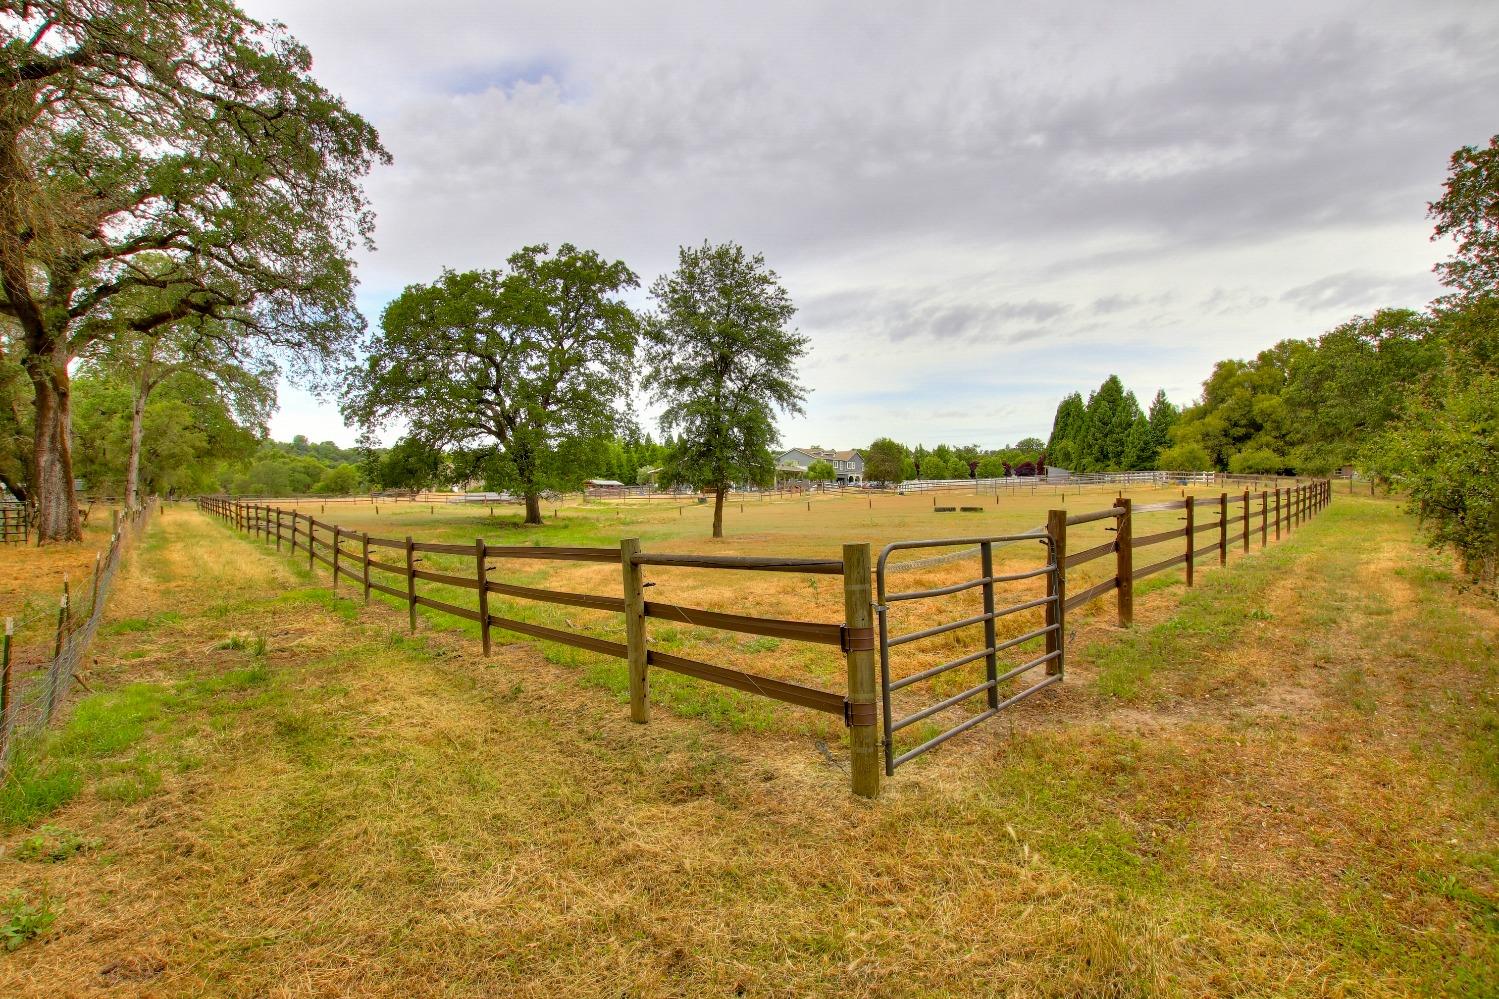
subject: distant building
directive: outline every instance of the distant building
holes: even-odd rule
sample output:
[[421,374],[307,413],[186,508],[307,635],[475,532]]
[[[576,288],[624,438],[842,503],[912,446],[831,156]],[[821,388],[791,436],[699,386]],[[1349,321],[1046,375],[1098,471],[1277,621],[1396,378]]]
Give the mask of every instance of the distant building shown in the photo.
[[788,473],[798,471],[804,477],[808,467],[815,461],[822,460],[832,465],[835,472],[835,481],[840,484],[860,484],[864,482],[864,459],[858,450],[837,451],[818,448],[794,448],[778,456],[776,463],[778,471]]

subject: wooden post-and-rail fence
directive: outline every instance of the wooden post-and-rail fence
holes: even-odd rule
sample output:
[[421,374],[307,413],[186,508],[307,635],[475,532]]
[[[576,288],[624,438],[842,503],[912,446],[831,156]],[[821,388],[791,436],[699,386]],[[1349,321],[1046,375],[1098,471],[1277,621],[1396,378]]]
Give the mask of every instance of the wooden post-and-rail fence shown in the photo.
[[[618,548],[497,546],[480,539],[467,545],[386,539],[320,521],[308,514],[215,497],[202,497],[198,506],[247,532],[278,545],[287,539],[292,553],[304,552],[310,569],[320,562],[329,568],[335,590],[340,576],[359,588],[366,603],[375,591],[407,604],[410,629],[416,629],[418,606],[479,623],[484,653],[491,652],[491,630],[497,628],[625,660],[628,666],[631,718],[638,723],[650,721],[649,669],[658,668],[837,716],[850,730],[852,789],[868,798],[879,794],[881,769],[876,707],[875,642],[870,595],[870,549],[868,544],[845,545],[842,559],[655,554],[642,551],[637,539],[623,539]],[[843,577],[845,596],[845,621],[834,623],[773,619],[705,610],[644,599],[646,567],[805,573]],[[837,647],[847,660],[848,692],[833,692],[651,649],[648,645],[648,619]],[[624,594],[618,597],[552,590],[501,582],[491,578],[493,559],[600,562],[620,564]],[[500,616],[490,611],[489,594],[620,613],[625,617],[625,643]],[[476,590],[476,607],[464,607],[418,593],[418,580]],[[472,577],[421,568],[423,554],[468,556],[476,569]],[[371,556],[371,550],[398,552],[399,562]],[[389,575],[401,579],[400,587],[380,581]],[[386,576],[372,578],[371,569]]]
[[[627,666],[631,720],[644,724],[650,720],[649,669],[659,668],[839,717],[850,730],[851,782],[855,794],[874,798],[880,791],[881,749],[877,719],[876,635],[871,594],[870,544],[844,544],[841,559],[648,553],[635,538],[622,539],[618,548],[513,546],[419,542],[410,537],[389,539],[322,522],[309,514],[219,497],[201,497],[199,508],[280,547],[284,539],[295,556],[300,543],[311,570],[319,561],[330,569],[335,590],[340,576],[359,589],[366,604],[374,591],[406,604],[410,629],[416,630],[418,606],[478,623],[484,652],[492,651],[491,630],[497,628],[624,660]],[[1195,585],[1198,560],[1213,554],[1225,565],[1231,546],[1249,553],[1257,504],[1260,546],[1290,534],[1332,501],[1331,481],[1319,480],[1284,488],[1220,495],[1215,503],[1198,504],[1196,497],[1138,506],[1121,495],[1110,508],[1078,514],[1052,510],[1044,531],[1055,544],[1058,571],[1046,581],[1061,599],[1048,606],[1048,624],[1061,624],[1067,612],[1113,592],[1120,625],[1132,624],[1135,581],[1184,565],[1187,586]],[[844,619],[837,623],[783,620],[679,606],[645,599],[645,569],[675,567],[840,576],[844,586]],[[648,642],[649,619],[836,647],[846,659],[847,691],[837,693],[651,649]],[[492,559],[599,562],[620,565],[622,593],[619,597],[552,590],[503,582],[492,577]],[[619,613],[624,617],[624,643],[497,615],[490,610],[489,594]],[[1113,539],[1075,553],[1067,550],[1067,528],[1112,519]],[[1070,569],[1112,556],[1114,575],[1077,592],[1069,593],[1065,580]],[[418,580],[476,590],[476,607],[459,606],[418,593]],[[1160,511],[1182,511],[1183,527],[1142,535],[1135,534],[1134,517]],[[473,577],[420,568],[424,553],[472,558]],[[1136,568],[1136,550],[1173,543],[1175,553]],[[1048,631],[1047,642],[1062,642],[1063,629]],[[1197,545],[1197,534],[1214,532],[1209,544]],[[400,586],[381,581],[392,575],[401,581]],[[1201,516],[1205,510],[1217,510],[1217,519]]]

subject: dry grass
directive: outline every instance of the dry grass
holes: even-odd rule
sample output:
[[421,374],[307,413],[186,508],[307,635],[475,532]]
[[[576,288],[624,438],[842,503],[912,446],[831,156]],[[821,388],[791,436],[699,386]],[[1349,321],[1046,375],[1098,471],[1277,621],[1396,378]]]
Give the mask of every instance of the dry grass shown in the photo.
[[[1206,575],[1197,591],[1158,590],[1140,599],[1137,628],[1121,633],[1103,613],[1078,621],[1068,683],[900,772],[876,805],[849,797],[840,749],[789,711],[748,726],[738,714],[658,712],[649,727],[631,726],[597,659],[515,642],[484,661],[465,634],[428,627],[407,638],[402,611],[329,599],[303,571],[187,510],[170,512],[154,530],[111,611],[119,627],[99,644],[101,693],[80,703],[47,757],[77,766],[80,790],[68,803],[9,831],[0,883],[48,900],[59,916],[51,932],[0,959],[0,994],[736,995],[1019,996],[1488,994],[1499,987],[1499,771],[1494,608],[1462,592],[1390,504],[1342,500],[1288,543]],[[42,820],[102,842],[54,865],[15,860],[13,848]],[[782,595],[819,610],[825,594],[739,588],[718,580],[685,603],[771,608]],[[106,738],[127,714],[138,722],[134,739]]]

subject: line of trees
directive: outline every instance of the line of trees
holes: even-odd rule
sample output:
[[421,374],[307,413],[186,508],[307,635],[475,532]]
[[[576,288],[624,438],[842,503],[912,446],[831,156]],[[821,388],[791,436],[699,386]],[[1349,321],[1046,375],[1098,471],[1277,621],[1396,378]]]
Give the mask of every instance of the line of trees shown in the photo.
[[998,478],[1010,475],[1035,475],[1045,456],[1046,444],[1038,438],[1026,438],[1012,445],[995,449],[986,449],[976,445],[937,445],[929,449],[923,445],[908,446],[883,436],[863,450],[866,481],[897,483],[919,479],[936,480],[970,478]]
[[1117,375],[1111,375],[1084,401],[1079,393],[1069,394],[1058,406],[1046,448],[1048,464],[1078,472],[1113,472],[1159,468],[1160,454],[1168,446],[1172,429],[1180,416],[1180,410],[1168,400],[1163,390],[1157,392],[1148,414],[1142,410],[1133,392],[1126,390]]

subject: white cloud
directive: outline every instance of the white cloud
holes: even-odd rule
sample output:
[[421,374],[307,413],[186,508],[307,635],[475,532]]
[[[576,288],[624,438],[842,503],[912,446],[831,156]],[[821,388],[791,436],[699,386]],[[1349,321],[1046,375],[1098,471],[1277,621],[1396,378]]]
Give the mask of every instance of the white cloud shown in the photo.
[[[787,439],[856,445],[877,435],[996,444],[1047,430],[1058,397],[1094,386],[1114,370],[1144,398],[1163,385],[1178,401],[1192,397],[1215,359],[1252,353],[1285,336],[1309,336],[1375,304],[1417,305],[1435,289],[1425,202],[1435,196],[1453,148],[1487,139],[1499,85],[1499,8],[1430,4],[1089,5],[1026,11],[996,4],[507,4],[432,2],[414,8],[343,0],[255,0],[252,13],[282,20],[313,49],[320,77],[379,127],[397,162],[371,178],[380,250],[363,261],[364,299],[374,310],[407,283],[430,280],[441,267],[495,266],[523,243],[571,241],[626,260],[646,281],[671,265],[677,244],[732,239],[765,253],[803,309],[798,321],[813,342],[808,413],[784,427]],[[274,425],[285,436],[291,421],[333,429],[328,413],[301,404]]]

